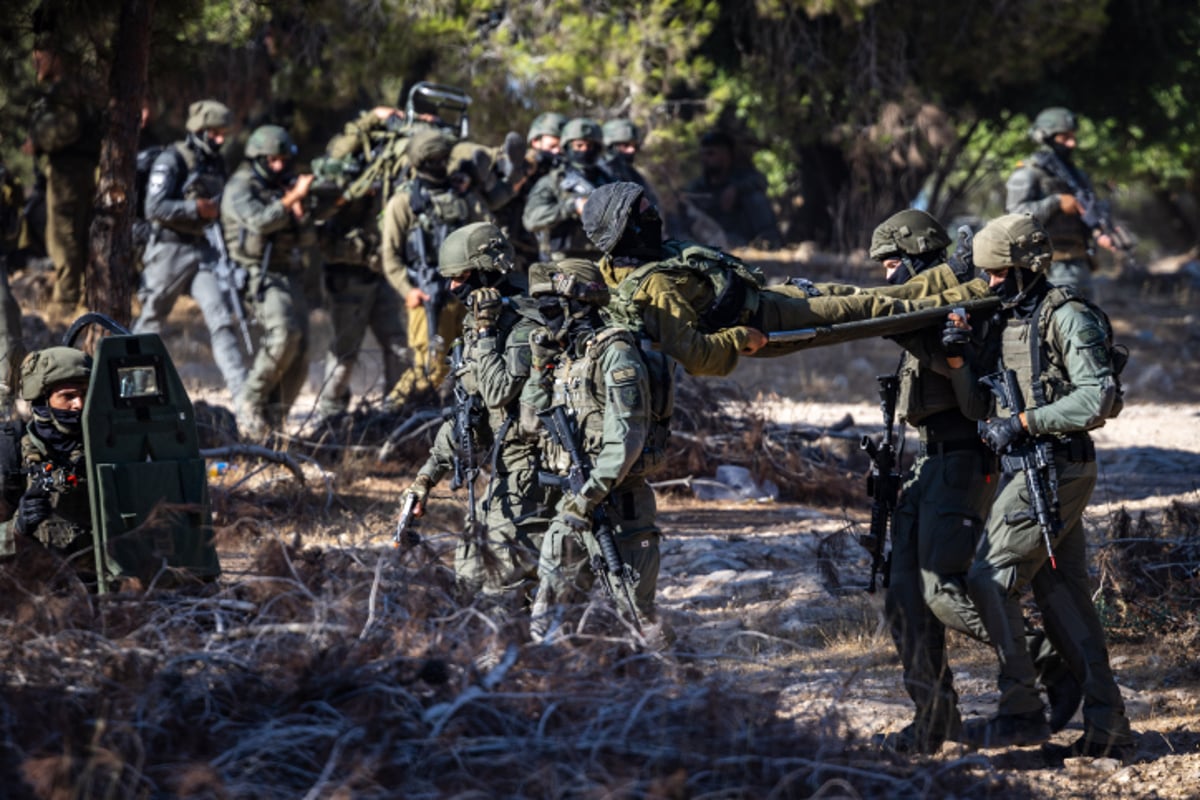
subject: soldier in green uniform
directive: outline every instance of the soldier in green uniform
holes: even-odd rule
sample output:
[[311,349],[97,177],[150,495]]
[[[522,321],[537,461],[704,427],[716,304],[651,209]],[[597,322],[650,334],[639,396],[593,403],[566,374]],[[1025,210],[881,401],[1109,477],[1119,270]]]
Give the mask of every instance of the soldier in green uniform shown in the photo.
[[584,232],[581,217],[588,197],[597,187],[614,182],[614,178],[601,163],[603,135],[600,125],[588,118],[575,118],[562,127],[563,161],[535,184],[524,209],[522,220],[524,227],[538,238],[541,261],[568,257],[596,259],[600,254]]
[[32,537],[71,561],[74,568],[85,576],[96,571],[92,554],[93,540],[81,417],[92,368],[92,358],[76,348],[58,346],[29,353],[20,366],[20,396],[30,404],[32,417],[19,443],[21,469],[30,477],[17,505],[16,516],[11,525],[16,535]]
[[11,415],[17,387],[19,366],[26,353],[21,326],[21,311],[11,290],[9,274],[14,267],[12,260],[18,248],[22,222],[23,187],[19,179],[0,160],[0,421]]
[[446,279],[436,271],[439,248],[451,231],[471,222],[487,220],[488,213],[481,198],[471,188],[464,176],[449,173],[449,159],[455,140],[439,131],[425,130],[413,136],[407,150],[416,175],[393,194],[384,209],[382,255],[384,275],[403,299],[408,314],[407,339],[414,361],[391,389],[386,402],[390,407],[399,408],[407,404],[436,402],[436,392],[448,373],[445,360],[449,345],[460,332],[466,308],[450,294]]
[[1086,173],[1074,163],[1077,123],[1075,115],[1064,107],[1051,107],[1040,111],[1028,133],[1040,147],[1025,163],[1020,164],[1006,182],[1006,212],[1031,214],[1046,230],[1053,244],[1053,260],[1047,276],[1050,283],[1074,288],[1086,296],[1091,295],[1094,243],[1112,250],[1114,244],[1107,235],[1092,230],[1081,220],[1082,209],[1072,184],[1091,192],[1091,183]]
[[[670,393],[670,386],[651,386],[651,374],[633,333],[623,327],[607,323],[600,311],[610,294],[595,264],[579,258],[538,264],[530,269],[530,294],[551,301],[542,305],[548,324],[530,335],[535,374],[525,384],[522,400],[523,428],[531,419],[530,411],[564,409],[572,436],[590,468],[582,487],[565,489],[543,541],[539,563],[539,586],[530,630],[536,640],[547,634],[557,605],[570,598],[574,589],[587,589],[605,562],[598,533],[602,525],[610,528],[626,574],[608,574],[620,614],[636,618],[648,643],[661,642],[662,632],[654,606],[660,558],[655,496],[645,477],[652,460],[646,451],[663,438],[654,435],[654,392]],[[571,466],[568,454],[556,447],[548,447],[542,460],[553,470],[567,476]]]
[[33,106],[30,118],[30,142],[35,156],[43,157],[46,191],[47,226],[46,247],[56,269],[52,295],[52,311],[64,319],[72,316],[82,299],[88,256],[89,229],[93,213],[100,145],[99,115],[83,88],[64,62],[60,53],[46,46],[37,46],[33,53],[37,81],[45,87]]
[[[512,247],[494,223],[471,223],[451,233],[440,249],[438,269],[469,308],[463,327],[464,349],[460,373],[452,376],[481,407],[471,434],[477,463],[464,465],[467,471],[487,463],[491,472],[480,504],[487,536],[479,541],[476,531],[468,531],[456,549],[455,568],[460,587],[469,598],[482,593],[487,605],[500,613],[520,607],[536,575],[537,556],[548,521],[547,509],[553,505],[551,491],[537,483],[538,446],[522,437],[516,424],[521,391],[531,372],[529,333],[544,323],[536,304],[524,295],[525,278],[514,271]],[[406,492],[416,497],[415,515],[422,515],[429,491],[454,469],[455,459],[466,457],[458,445],[462,433],[449,418],[439,430],[430,456]]]
[[619,322],[644,335],[693,375],[727,376],[735,367],[740,355],[779,355],[790,351],[786,347],[765,351],[766,333],[873,318],[959,302],[988,295],[986,283],[976,280],[961,284],[949,265],[939,265],[904,285],[877,291],[799,281],[769,288],[758,270],[719,250],[677,240],[662,241],[662,220],[637,184],[622,182],[597,188],[584,208],[583,227],[604,256],[598,264],[608,285],[615,288],[609,311]]
[[620,118],[605,121],[602,126],[603,141],[606,152],[601,162],[616,181],[631,182],[641,186],[646,197],[655,205],[659,204],[656,196],[645,177],[635,166],[636,158],[641,146],[640,132],[631,120]]
[[[145,251],[139,298],[142,310],[132,329],[134,333],[159,333],[180,295],[186,292],[197,301],[210,334],[212,354],[232,398],[237,398],[247,371],[228,291],[218,273],[220,255],[206,236],[207,227],[219,224],[220,198],[226,182],[225,165],[220,153],[233,117],[226,105],[214,100],[201,100],[190,105],[185,139],[163,149],[152,164],[146,188],[145,210],[151,229]],[[233,281],[232,276],[226,275],[224,281]]]
[[539,260],[538,240],[524,227],[522,219],[531,191],[538,181],[558,165],[561,159],[561,129],[567,120],[564,115],[554,112],[545,112],[537,116],[531,124],[526,139],[528,146],[520,178],[512,182],[513,197],[494,211],[497,223],[514,248],[517,271],[526,273],[529,265]]
[[[1084,696],[1084,733],[1071,747],[1072,755],[1128,757],[1135,743],[1109,661],[1103,629],[1092,601],[1082,517],[1097,481],[1096,451],[1088,432],[1119,411],[1121,401],[1109,345],[1111,332],[1102,314],[1068,289],[1054,288],[1045,278],[1054,253],[1045,229],[1029,215],[1006,215],[990,222],[975,238],[974,258],[1005,305],[998,367],[1013,371],[1026,410],[1016,415],[1001,411],[980,426],[981,435],[994,452],[1003,453],[1002,468],[1011,480],[999,491],[967,580],[968,590],[1000,661],[998,714],[966,733],[969,740],[985,746],[1022,745],[1046,741],[1050,732],[1035,684],[1037,671],[1025,643],[1019,593],[1031,585],[1048,636],[1082,685]],[[1044,533],[1032,506],[1021,460],[1008,455],[1011,446],[1045,445],[1051,464],[1047,483],[1057,486],[1057,533]],[[960,397],[980,390],[974,365],[950,358],[951,378]]]
[[312,233],[306,223],[303,204],[314,178],[311,174],[298,176],[291,184],[286,172],[297,150],[285,128],[267,124],[254,130],[248,140],[244,160],[227,184],[221,203],[221,221],[227,248],[232,259],[247,270],[248,276],[242,297],[246,306],[252,310],[262,332],[254,358],[235,406],[241,433],[255,439],[264,436],[272,426],[281,427],[308,373],[305,355],[308,332],[308,311],[304,290],[304,261],[302,249],[310,244]]
[[[947,626],[975,636],[979,630],[978,614],[966,593],[965,577],[996,490],[998,462],[978,436],[976,420],[985,416],[989,408],[986,398],[971,395],[972,407],[962,408],[952,385],[940,328],[928,328],[896,338],[905,350],[897,371],[899,382],[896,411],[900,421],[916,427],[919,443],[917,458],[902,488],[894,518],[885,604],[889,627],[903,666],[905,687],[917,708],[912,723],[883,739],[883,745],[902,753],[935,753],[945,740],[960,737],[961,720],[946,651],[945,630]],[[885,266],[887,283],[898,286],[947,261],[946,249],[952,241],[940,223],[926,212],[911,209],[897,213],[875,228],[868,255]],[[1080,696],[1076,682],[1039,632],[1028,637],[1054,710],[1053,729],[1063,728],[1078,707]],[[964,354],[962,342],[952,348],[955,356]],[[987,351],[980,349],[978,358],[987,359]]]
[[356,197],[345,198],[341,191],[346,176],[355,174],[360,168],[352,143],[346,144],[347,134],[341,134],[329,143],[324,159],[314,160],[313,167],[318,181],[332,184],[339,193],[339,202],[316,225],[319,246],[323,259],[324,284],[329,298],[329,310],[333,333],[318,401],[318,411],[326,420],[344,412],[349,408],[351,378],[363,341],[369,329],[381,348],[385,391],[390,390],[403,372],[406,357],[403,303],[397,291],[383,275],[379,218],[381,207],[379,194],[372,191]]

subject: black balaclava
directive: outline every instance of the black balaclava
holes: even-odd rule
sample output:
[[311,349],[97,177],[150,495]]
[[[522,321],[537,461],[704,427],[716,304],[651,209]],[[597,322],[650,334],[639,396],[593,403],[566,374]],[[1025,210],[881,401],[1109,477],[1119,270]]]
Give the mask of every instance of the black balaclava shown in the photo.
[[71,453],[80,449],[82,445],[82,436],[81,411],[56,410],[50,407],[44,398],[40,402],[32,405],[32,419],[31,424],[35,436],[46,445],[54,459],[59,460],[69,459]]
[[893,256],[901,261],[901,266],[894,270],[891,275],[886,278],[887,282],[892,285],[902,285],[928,268],[945,262],[945,249],[913,255],[901,252]]
[[632,210],[621,237],[611,251],[613,255],[619,257],[628,257],[649,260],[659,257],[662,251],[662,220],[656,208],[651,206],[644,211],[638,210],[639,199]]

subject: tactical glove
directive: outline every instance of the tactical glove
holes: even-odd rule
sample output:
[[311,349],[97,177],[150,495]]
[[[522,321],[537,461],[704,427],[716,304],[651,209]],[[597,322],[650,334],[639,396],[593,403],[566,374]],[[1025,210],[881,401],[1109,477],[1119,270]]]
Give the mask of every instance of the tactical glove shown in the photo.
[[475,290],[468,296],[469,306],[473,311],[476,332],[481,332],[492,327],[500,316],[503,300],[499,291],[492,287],[484,287]]
[[535,371],[543,371],[553,367],[562,349],[561,345],[548,328],[539,327],[530,332],[529,342],[531,351],[531,362]]
[[570,494],[564,498],[560,516],[564,523],[576,532],[583,532],[591,530],[592,525],[590,520],[591,514],[588,508],[588,502],[582,495]]
[[53,511],[49,497],[42,488],[35,485],[27,490],[22,496],[19,502],[16,524],[16,532],[26,535],[32,535],[38,526],[52,515]]
[[1019,415],[1003,418],[994,418],[978,423],[979,434],[983,440],[995,453],[1000,454],[1006,453],[1013,445],[1026,437],[1027,433],[1023,427]]
[[962,357],[971,339],[971,327],[958,327],[955,320],[948,319],[943,329],[941,340],[945,355],[949,357]]
[[968,225],[963,225],[958,228],[957,235],[958,243],[954,253],[947,262],[960,283],[966,283],[974,278],[977,270],[973,260],[973,239],[974,233]]

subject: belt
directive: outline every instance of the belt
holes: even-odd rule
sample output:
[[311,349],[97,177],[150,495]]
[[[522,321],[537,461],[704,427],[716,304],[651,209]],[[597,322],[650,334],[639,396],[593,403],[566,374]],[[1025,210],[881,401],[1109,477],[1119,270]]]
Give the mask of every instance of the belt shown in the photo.
[[980,439],[959,439],[954,440],[931,442],[921,442],[918,447],[918,455],[922,457],[942,456],[949,453],[963,451],[982,451],[985,447]]
[[1094,441],[1085,433],[1071,435],[1064,440],[1055,441],[1053,449],[1056,456],[1062,457],[1071,462],[1093,462],[1096,458]]

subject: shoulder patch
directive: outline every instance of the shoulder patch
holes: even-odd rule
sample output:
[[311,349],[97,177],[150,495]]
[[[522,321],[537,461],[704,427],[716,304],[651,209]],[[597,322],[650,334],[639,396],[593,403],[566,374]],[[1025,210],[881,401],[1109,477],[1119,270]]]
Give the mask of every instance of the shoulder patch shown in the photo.
[[625,383],[636,380],[638,376],[638,371],[636,367],[632,366],[618,368],[612,374],[612,379],[614,383]]

